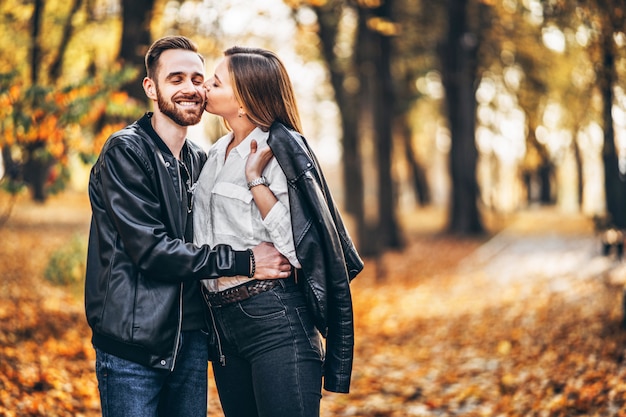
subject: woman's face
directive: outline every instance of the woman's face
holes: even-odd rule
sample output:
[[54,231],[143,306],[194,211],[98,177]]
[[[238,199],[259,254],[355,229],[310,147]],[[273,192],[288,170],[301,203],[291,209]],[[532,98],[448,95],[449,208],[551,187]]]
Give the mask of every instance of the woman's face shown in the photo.
[[215,69],[214,75],[206,81],[204,85],[206,89],[206,100],[205,110],[211,113],[222,117],[227,120],[238,116],[240,107],[241,107],[235,96],[228,69],[229,58],[225,56],[218,64]]

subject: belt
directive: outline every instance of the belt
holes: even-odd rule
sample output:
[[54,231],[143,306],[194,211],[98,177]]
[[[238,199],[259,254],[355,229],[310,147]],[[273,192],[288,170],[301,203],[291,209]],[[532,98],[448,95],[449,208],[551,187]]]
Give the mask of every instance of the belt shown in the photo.
[[280,279],[274,279],[270,280],[253,280],[243,284],[218,292],[211,292],[202,284],[202,292],[205,300],[209,306],[222,306],[245,300],[253,296],[270,290],[280,285]]

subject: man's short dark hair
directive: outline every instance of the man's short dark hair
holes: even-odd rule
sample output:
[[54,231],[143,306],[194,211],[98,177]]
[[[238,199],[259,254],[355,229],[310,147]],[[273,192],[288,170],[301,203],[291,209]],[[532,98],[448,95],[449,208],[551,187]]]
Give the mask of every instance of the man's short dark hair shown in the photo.
[[204,57],[198,53],[197,45],[189,39],[183,36],[166,36],[155,41],[150,47],[145,56],[145,62],[146,74],[148,78],[155,78],[160,57],[163,52],[168,50],[179,49],[196,52],[203,63],[204,63]]

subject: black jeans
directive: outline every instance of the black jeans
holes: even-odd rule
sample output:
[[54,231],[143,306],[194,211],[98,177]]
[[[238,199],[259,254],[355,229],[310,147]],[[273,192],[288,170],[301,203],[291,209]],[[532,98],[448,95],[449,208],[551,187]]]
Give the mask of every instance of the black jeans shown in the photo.
[[323,359],[323,349],[320,335],[314,326],[301,291],[291,280],[284,280],[281,285],[243,301],[219,307],[212,307],[213,315],[217,325],[219,337],[225,356],[225,367],[215,362],[213,368],[220,400],[226,417],[318,417],[320,410]]

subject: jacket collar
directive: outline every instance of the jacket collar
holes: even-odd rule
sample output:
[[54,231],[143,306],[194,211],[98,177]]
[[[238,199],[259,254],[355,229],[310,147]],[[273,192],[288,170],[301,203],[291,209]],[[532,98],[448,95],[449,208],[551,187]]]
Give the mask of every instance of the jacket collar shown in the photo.
[[[151,122],[151,119],[153,115],[153,112],[146,112],[138,121],[139,126],[145,131],[154,142],[159,149],[162,153],[169,156],[173,158],[174,156],[169,148],[154,129]],[[181,152],[182,157],[185,158],[185,156],[188,152],[187,145],[187,141],[184,142]]]
[[313,169],[318,169],[304,137],[297,132],[289,129],[280,122],[276,122],[270,127],[269,136],[267,142],[285,175],[289,181],[294,181],[305,171],[309,171]]

